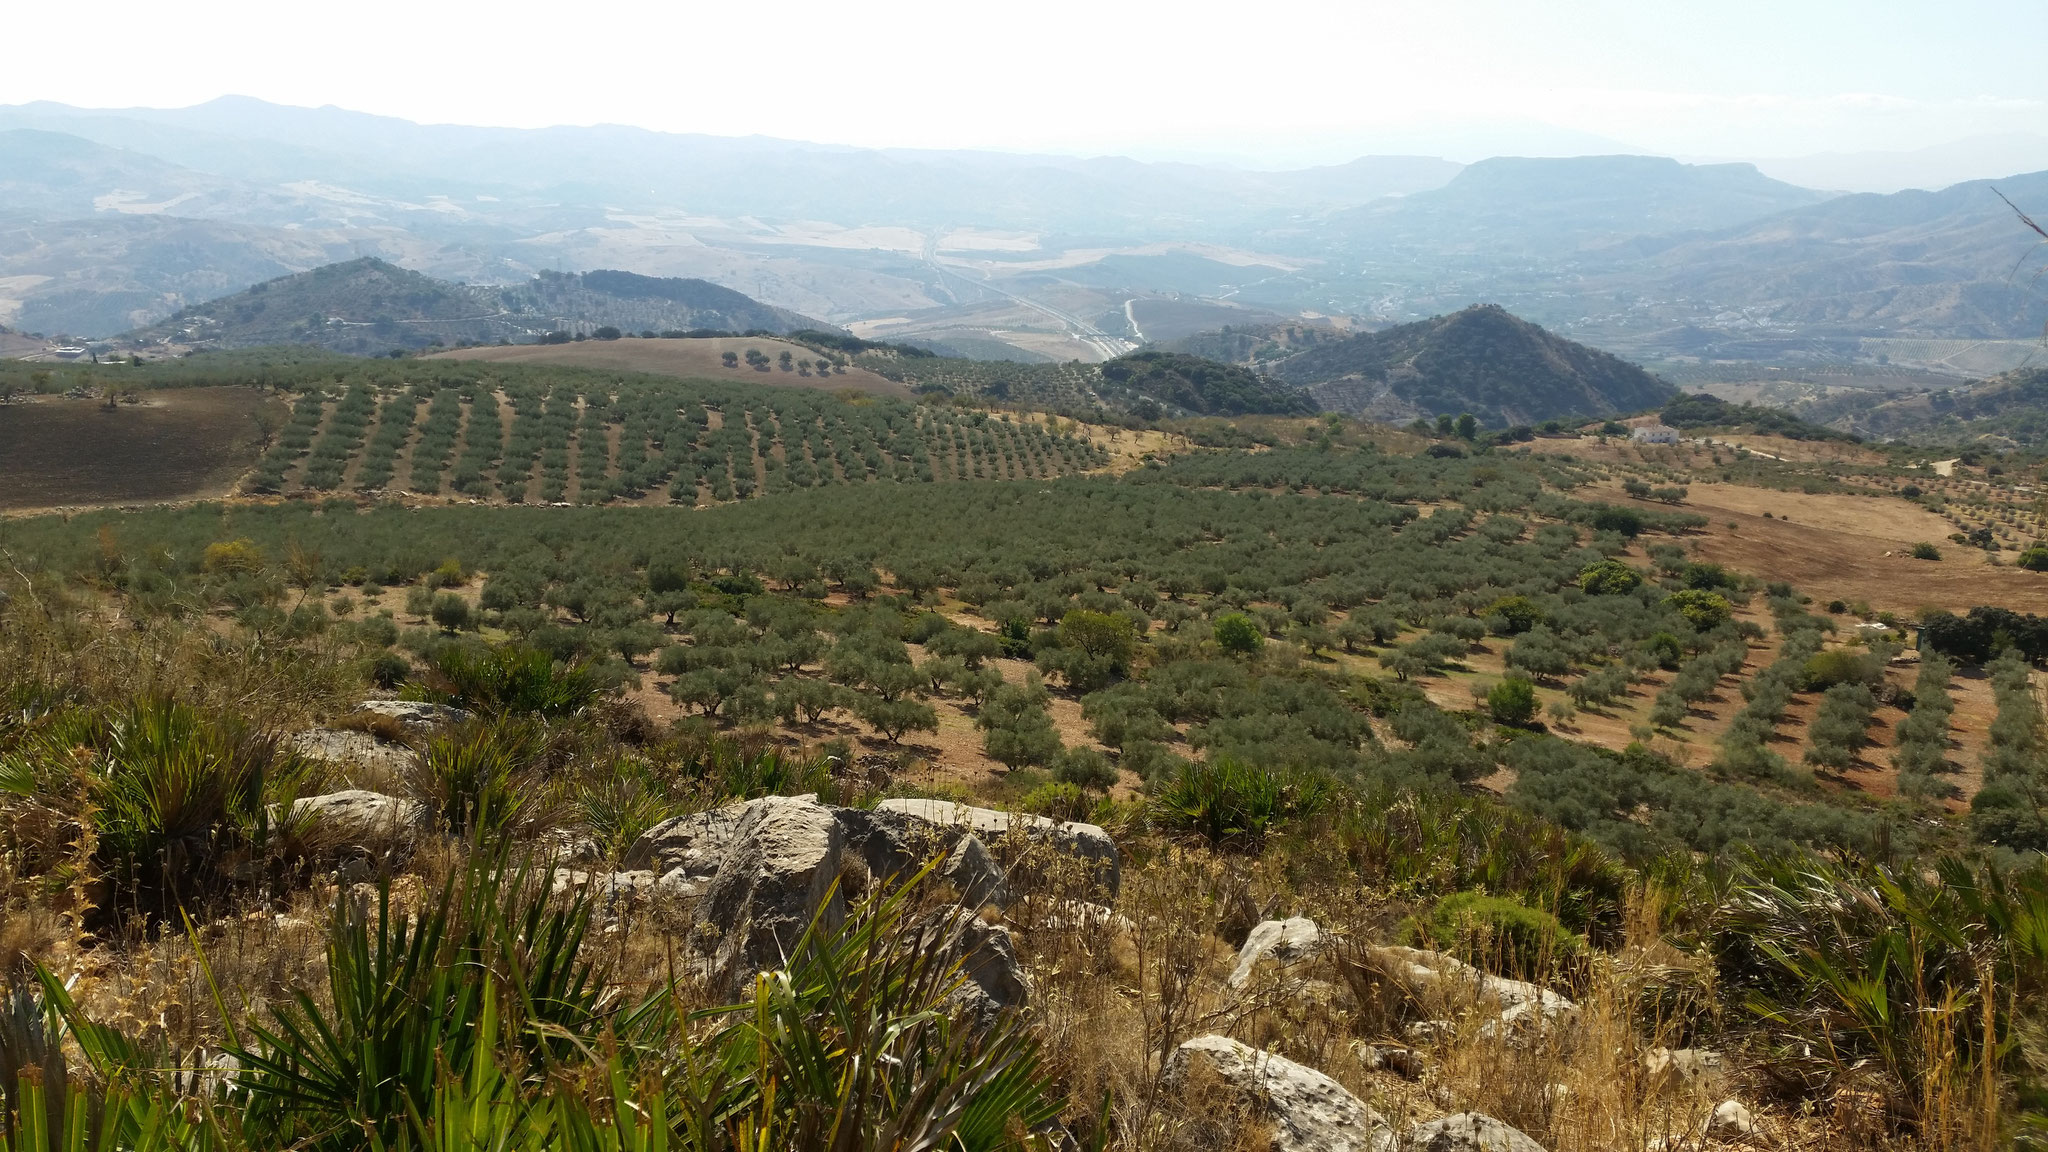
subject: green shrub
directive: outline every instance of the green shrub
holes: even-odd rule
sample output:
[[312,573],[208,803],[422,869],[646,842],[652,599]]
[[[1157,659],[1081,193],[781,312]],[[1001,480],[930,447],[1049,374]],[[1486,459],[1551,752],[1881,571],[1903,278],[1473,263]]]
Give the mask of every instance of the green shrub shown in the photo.
[[1555,915],[1508,899],[1475,892],[1459,892],[1440,899],[1427,915],[1410,920],[1407,932],[1419,943],[1459,955],[1488,970],[1519,979],[1544,982],[1573,971],[1584,956],[1584,940],[1566,929]]
[[1942,559],[1942,554],[1936,545],[1924,541],[1913,544],[1910,551],[1911,558],[1930,561],[1938,561]]
[[1579,580],[1580,589],[1590,595],[1618,595],[1630,592],[1641,585],[1642,577],[1633,567],[1618,559],[1608,559],[1582,570]]
[[[295,764],[277,754],[275,742],[232,722],[204,717],[190,706],[160,698],[138,701],[104,720],[72,733],[70,738],[91,737],[85,789],[94,831],[93,864],[109,888],[98,912],[115,917],[136,912],[153,920],[201,903],[232,884],[270,832],[266,788],[280,772],[289,775]],[[42,750],[52,756],[76,754],[50,745]]]
[[429,671],[406,689],[409,698],[426,700],[495,715],[571,716],[586,710],[603,692],[601,681],[581,664],[559,664],[545,651],[508,645],[477,652],[451,644],[435,653]]
[[1874,653],[1843,649],[1830,649],[1817,654],[1807,660],[1802,671],[1802,688],[1808,691],[1825,690],[1841,684],[1875,684],[1883,675],[1883,664]]
[[1051,780],[1031,790],[1019,802],[1019,807],[1029,813],[1062,821],[1085,821],[1093,814],[1094,800],[1077,784]]
[[1162,827],[1198,834],[1217,847],[1256,848],[1277,825],[1288,818],[1311,814],[1321,807],[1325,790],[1313,783],[1294,784],[1272,771],[1228,758],[1215,761],[1184,762],[1175,776],[1154,798],[1156,816]]
[[509,827],[529,799],[526,785],[538,780],[547,741],[539,727],[521,718],[475,719],[430,741],[420,752],[410,773],[412,797],[421,803],[430,821],[454,835],[469,835]]
[[1734,611],[1726,598],[1717,593],[1701,589],[1688,588],[1672,594],[1664,602],[1687,621],[1696,631],[1705,632],[1729,620]]
[[1527,726],[1536,715],[1537,700],[1533,684],[1528,680],[1517,677],[1509,677],[1496,684],[1488,691],[1486,699],[1488,712],[1496,723],[1518,727]]
[[1053,765],[1054,780],[1067,784],[1071,784],[1085,790],[1106,791],[1117,783],[1118,773],[1116,766],[1098,749],[1084,745],[1078,745],[1066,750],[1057,757]]

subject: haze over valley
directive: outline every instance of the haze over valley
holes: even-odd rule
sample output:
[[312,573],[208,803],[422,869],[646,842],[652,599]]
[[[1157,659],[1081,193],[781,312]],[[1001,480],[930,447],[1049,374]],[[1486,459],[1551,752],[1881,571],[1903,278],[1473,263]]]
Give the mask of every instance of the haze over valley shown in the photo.
[[0,323],[20,331],[105,340],[278,275],[366,255],[461,284],[519,285],[542,273],[606,269],[704,280],[873,339],[928,341],[965,355],[1025,361],[1103,360],[1142,345],[1229,326],[1301,320],[1370,327],[1412,321],[1488,301],[1568,336],[1645,361],[1911,366],[1961,378],[2023,363],[2041,326],[2042,298],[2029,272],[2032,241],[1994,187],[2021,208],[2048,206],[2048,176],[2037,171],[1925,190],[1845,194],[1775,179],[1748,163],[1689,164],[1654,156],[1498,157],[1465,164],[1424,156],[1369,156],[1329,167],[1274,171],[1120,159],[853,148],[765,139],[670,135],[629,128],[479,129],[224,98],[187,109],[97,111],[43,103],[0,108]]

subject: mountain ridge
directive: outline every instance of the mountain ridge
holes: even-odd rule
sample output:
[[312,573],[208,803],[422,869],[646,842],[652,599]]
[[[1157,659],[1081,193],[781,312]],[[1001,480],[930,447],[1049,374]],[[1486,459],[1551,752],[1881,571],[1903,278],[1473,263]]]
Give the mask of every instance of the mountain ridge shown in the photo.
[[1324,409],[1393,422],[1470,412],[1490,426],[1538,423],[1550,419],[1601,417],[1655,407],[1677,393],[1673,387],[1631,362],[1556,335],[1493,304],[1479,304],[1425,321],[1348,334],[1300,325],[1219,332],[1168,344],[1169,349],[1252,365],[1276,379],[1305,389]]
[[234,348],[284,344],[312,345],[352,354],[379,354],[388,350],[505,341],[528,342],[556,332],[580,336],[604,326],[631,331],[708,329],[775,332],[832,327],[812,318],[763,304],[735,291],[699,280],[648,277],[609,269],[583,273],[542,273],[526,283],[513,285],[465,285],[443,281],[374,257],[364,257],[265,280],[243,291],[180,310],[167,319],[126,333],[118,343],[135,346],[173,345],[197,348]]

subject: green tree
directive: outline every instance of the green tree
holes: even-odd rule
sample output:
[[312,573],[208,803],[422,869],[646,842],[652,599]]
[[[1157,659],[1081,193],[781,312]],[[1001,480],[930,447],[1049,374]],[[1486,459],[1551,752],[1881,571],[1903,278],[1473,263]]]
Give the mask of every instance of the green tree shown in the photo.
[[984,748],[989,756],[1013,770],[1029,765],[1046,765],[1062,752],[1062,743],[1046,709],[1049,696],[1035,678],[1024,685],[1003,684],[991,691],[975,722],[983,731]]
[[1217,617],[1212,628],[1212,635],[1219,648],[1233,655],[1255,655],[1263,649],[1265,641],[1264,633],[1257,623],[1244,613],[1232,612]]
[[1618,559],[1608,559],[1588,567],[1581,572],[1579,580],[1580,589],[1589,595],[1618,595],[1630,592],[1642,584],[1642,577],[1633,567]]
[[1127,671],[1138,642],[1136,627],[1130,618],[1122,615],[1075,609],[1062,617],[1056,631],[1060,646],[1082,651],[1093,657],[1109,661],[1118,672]]
[[1527,632],[1544,619],[1544,612],[1526,596],[1515,595],[1501,598],[1485,609],[1485,616],[1498,618],[1503,623],[1499,630],[1504,634],[1513,635]]
[[453,633],[468,627],[471,622],[471,612],[469,604],[461,597],[453,593],[443,593],[433,599],[430,613],[433,621],[445,631]]
[[1525,726],[1536,716],[1537,700],[1534,686],[1530,681],[1517,677],[1509,677],[1494,685],[1487,694],[1488,712],[1496,723],[1518,727]]
[[860,719],[884,735],[891,744],[897,743],[901,737],[911,731],[937,732],[938,727],[937,713],[932,706],[912,698],[890,700],[866,693],[858,695],[853,709]]
[[1708,631],[1732,618],[1732,607],[1726,598],[1717,593],[1698,589],[1684,589],[1667,597],[1665,603],[1687,621],[1698,632]]

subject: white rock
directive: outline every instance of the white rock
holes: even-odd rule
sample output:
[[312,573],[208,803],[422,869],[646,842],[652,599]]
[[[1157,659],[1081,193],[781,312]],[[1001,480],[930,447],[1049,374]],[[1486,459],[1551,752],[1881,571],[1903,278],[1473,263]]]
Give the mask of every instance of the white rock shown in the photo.
[[1170,1084],[1184,1084],[1191,1065],[1198,1060],[1213,1070],[1223,1082],[1264,1109],[1273,1126],[1271,1152],[1387,1152],[1393,1145],[1392,1132],[1384,1118],[1332,1079],[1315,1070],[1219,1035],[1206,1035],[1182,1043],[1169,1062],[1165,1075]]
[[1005,872],[978,837],[968,835],[960,838],[938,872],[960,895],[961,905],[976,908],[992,904],[1000,908],[1006,908],[1012,900]]
[[746,818],[767,801],[808,802],[814,803],[815,797],[772,797],[736,803],[672,818],[657,824],[640,835],[624,855],[620,866],[630,870],[649,869],[664,874],[681,868],[693,876],[707,879],[715,874],[737,830]]
[[293,734],[286,743],[289,750],[307,759],[340,767],[363,769],[377,776],[394,778],[409,767],[413,757],[411,749],[381,741],[371,734],[349,730],[317,728]]
[[1719,1071],[1722,1061],[1719,1052],[1702,1049],[1674,1049],[1658,1047],[1643,1053],[1643,1066],[1652,1083],[1663,1085],[1678,1083],[1690,1084],[1712,1076]]
[[1467,1112],[1416,1125],[1402,1135],[1398,1152],[1545,1152],[1541,1145],[1520,1131],[1495,1118],[1481,1113]]
[[1526,982],[1495,976],[1442,953],[1397,946],[1380,946],[1365,949],[1364,959],[1387,976],[1405,985],[1418,998],[1433,995],[1501,1005],[1501,1024],[1510,1027],[1522,1027],[1577,1016],[1577,1003],[1551,990]]
[[1420,1079],[1426,1071],[1426,1061],[1421,1053],[1412,1048],[1396,1045],[1373,1044],[1355,1040],[1350,1047],[1362,1066],[1371,1071],[1389,1071],[1410,1080]]
[[1227,980],[1227,986],[1238,989],[1248,982],[1259,962],[1269,960],[1285,965],[1309,960],[1320,954],[1324,942],[1321,932],[1313,919],[1294,917],[1286,920],[1261,922],[1252,929],[1240,951],[1236,965]]
[[395,720],[410,736],[431,736],[443,729],[465,722],[471,718],[471,713],[461,708],[418,701],[388,700],[365,700],[358,705],[356,711]]
[[756,973],[781,965],[816,915],[834,927],[844,918],[844,900],[836,885],[845,857],[845,838],[832,810],[806,797],[769,797],[749,803],[695,912],[701,929],[694,943],[709,960],[710,975],[727,995],[742,996]]
[[1745,1138],[1754,1134],[1757,1126],[1751,1111],[1737,1100],[1729,1099],[1717,1105],[1706,1124],[1706,1135],[1717,1140],[1731,1141]]
[[1037,843],[1043,843],[1095,864],[1099,881],[1115,894],[1120,881],[1120,858],[1113,840],[1100,826],[1078,822],[1061,822],[1030,814],[1017,814],[969,806],[941,800],[900,798],[881,801],[876,811],[896,815],[938,828],[964,830],[993,845],[1014,831]]
[[290,818],[310,822],[309,838],[328,843],[339,849],[355,849],[374,856],[410,848],[417,833],[422,810],[418,803],[367,790],[351,789],[296,799],[290,807]]

